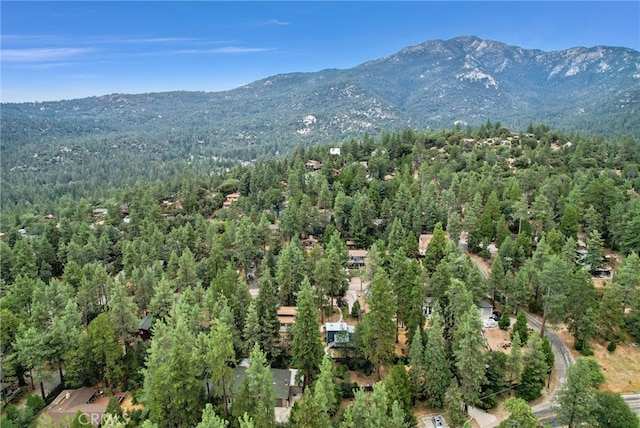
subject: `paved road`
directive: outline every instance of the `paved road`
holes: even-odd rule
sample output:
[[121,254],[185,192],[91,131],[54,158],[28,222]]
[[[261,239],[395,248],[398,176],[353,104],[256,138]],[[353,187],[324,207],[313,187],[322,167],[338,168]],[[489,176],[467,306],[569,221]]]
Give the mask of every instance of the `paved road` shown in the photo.
[[[553,400],[561,386],[564,384],[569,366],[575,363],[575,360],[569,349],[561,339],[553,332],[545,328],[545,335],[550,341],[555,358],[555,363],[553,369],[558,380],[556,387],[547,397],[544,402],[532,407],[532,411],[541,422],[552,427],[560,427],[557,422],[553,410],[551,409]],[[636,414],[640,414],[640,394],[622,394],[623,399]],[[527,314],[528,325],[539,332],[541,328],[541,322],[531,315]],[[499,424],[500,420],[496,420],[485,424],[480,424],[482,428],[488,428],[495,427]],[[484,277],[487,278],[487,273],[480,269]],[[463,246],[461,243],[461,250]],[[466,244],[464,249],[466,251]]]
[[[554,333],[548,329],[545,329],[545,335],[550,341],[555,358],[555,363],[553,369],[558,380],[555,390],[549,394],[544,402],[532,408],[535,414],[536,408],[544,408],[544,406],[552,401],[560,387],[564,384],[569,366],[575,363],[573,356],[568,348],[560,338]],[[541,328],[541,322],[527,313],[527,320],[529,325],[539,332]]]
[[[538,409],[535,413],[540,422],[546,426],[550,426],[554,428],[559,427],[563,427],[557,421],[554,413],[549,404],[548,407],[544,409]],[[622,398],[634,413],[640,414],[640,394],[622,394]]]
[[[545,335],[550,341],[555,358],[555,363],[553,369],[558,380],[553,391],[548,395],[544,402],[532,407],[534,414],[539,418],[542,416],[553,415],[550,409],[553,399],[564,382],[566,378],[568,367],[576,362],[569,349],[557,335],[548,329],[545,329]],[[527,314],[528,325],[535,330],[539,332],[541,329],[541,322],[532,316]],[[496,420],[494,422],[482,425],[482,428],[488,428],[497,426],[501,420]],[[479,266],[481,274],[487,279],[488,274]],[[477,263],[479,261],[472,259]]]

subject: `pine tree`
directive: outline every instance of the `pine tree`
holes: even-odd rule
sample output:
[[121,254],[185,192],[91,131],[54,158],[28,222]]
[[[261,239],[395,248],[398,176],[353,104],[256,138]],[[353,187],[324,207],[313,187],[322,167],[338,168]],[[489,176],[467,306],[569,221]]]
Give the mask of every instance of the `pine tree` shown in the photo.
[[424,264],[425,269],[430,273],[434,272],[437,266],[444,257],[445,256],[446,240],[446,236],[442,228],[442,223],[438,222],[435,226],[432,237],[425,251]]
[[507,379],[510,384],[517,384],[520,380],[522,374],[523,366],[523,358],[521,348],[521,343],[519,333],[515,332],[511,340],[511,347],[508,361],[507,362]]
[[293,366],[299,369],[304,375],[304,380],[303,389],[307,389],[318,372],[322,361],[323,351],[317,314],[313,291],[306,276],[298,294],[298,307],[294,326],[292,328],[292,338],[291,349],[293,360]]
[[364,347],[363,349],[365,357],[372,362],[380,379],[381,367],[390,361],[393,355],[396,330],[396,326],[394,320],[395,308],[395,304],[392,291],[385,271],[381,268],[377,272],[370,286],[371,293],[368,302],[370,310],[364,317],[363,323],[363,334],[362,338]]
[[320,407],[313,394],[307,393],[293,405],[290,417],[290,424],[292,428],[328,428],[331,426],[324,423],[329,422],[326,415],[321,412]]
[[300,244],[298,240],[293,240],[290,244],[283,249],[277,263],[275,279],[280,289],[281,304],[289,306],[294,306],[298,290],[305,274],[305,263]]
[[453,381],[447,391],[445,405],[447,413],[452,426],[461,426],[466,421],[467,417],[466,407],[464,406],[462,393],[456,381]]
[[[233,347],[233,343],[229,326],[219,319],[213,319],[210,330],[208,334],[200,333],[198,337],[197,344],[194,353],[194,360],[198,361],[202,366],[207,377],[206,382],[210,381],[213,386],[213,391],[208,391],[217,397],[221,397],[225,406],[225,416],[228,416],[227,401],[227,397],[232,387],[233,377],[233,371],[232,366],[235,362],[235,355]],[[206,387],[209,388],[208,382]]]
[[149,313],[153,315],[156,319],[164,321],[169,314],[174,303],[174,292],[170,281],[169,281],[164,274],[154,287],[153,294],[149,304]]
[[548,261],[544,263],[542,271],[539,275],[540,281],[544,288],[544,295],[542,296],[543,308],[540,337],[544,337],[545,326],[547,319],[557,320],[562,318],[564,314],[564,307],[566,300],[566,296],[564,292],[566,285],[570,283],[570,269],[562,259],[554,255]]
[[481,386],[485,381],[485,364],[482,351],[484,348],[484,340],[481,333],[482,326],[477,308],[472,304],[462,315],[460,322],[454,334],[454,341],[453,346],[458,378],[460,383],[460,387],[464,402],[468,405],[476,405],[478,402]]
[[195,258],[189,247],[186,247],[177,261],[178,267],[174,281],[175,289],[179,290],[183,290],[189,287],[194,287],[197,285],[198,279],[196,271],[196,265]]
[[268,266],[266,266],[263,272],[260,283],[260,291],[255,301],[259,324],[259,341],[261,348],[267,356],[268,361],[273,362],[280,353],[280,323],[277,316],[278,305],[277,288]]
[[598,404],[593,411],[593,416],[600,426],[613,426],[621,428],[637,428],[640,424],[638,417],[630,408],[628,404],[624,400],[621,395],[608,391],[596,391],[596,399]]
[[180,299],[175,308],[176,316],[180,319],[184,320],[189,330],[190,331],[195,334],[202,330],[203,312],[201,303],[203,298],[203,291],[201,287],[193,288],[189,287],[184,290]]
[[405,256],[402,247],[393,255],[391,263],[391,284],[396,297],[396,308],[397,308],[396,321],[397,325],[406,324],[410,317],[415,311],[416,306],[421,309],[422,305],[422,293],[415,291],[422,291],[420,266],[413,260],[409,259]]
[[202,417],[200,422],[196,426],[196,428],[227,428],[227,422],[223,419],[216,415],[211,404],[212,403],[207,403],[202,413]]
[[416,328],[415,332],[412,339],[409,354],[409,374],[414,400],[421,397],[425,382],[425,374],[426,366],[424,356],[424,348],[422,340],[422,332],[420,328]]
[[388,242],[387,249],[390,254],[395,254],[398,249],[403,248],[407,249],[407,234],[405,229],[401,221],[398,217],[395,217],[393,222],[391,226],[387,242]]
[[468,310],[471,306],[474,306],[472,293],[466,288],[464,283],[457,278],[453,278],[450,283],[451,284],[448,290],[446,291],[448,304],[445,308],[444,314],[445,316],[445,323],[444,328],[445,338],[450,339],[454,337],[454,332],[458,329],[464,312]]
[[462,224],[460,218],[459,212],[453,211],[449,216],[447,223],[447,231],[449,235],[451,242],[453,242],[457,249],[459,242],[462,229]]
[[244,269],[245,273],[248,270],[252,262],[256,260],[259,254],[258,237],[257,229],[251,220],[247,217],[242,217],[238,222],[235,229],[234,250],[234,255],[238,262]]
[[578,239],[578,217],[576,209],[572,204],[565,205],[563,214],[560,220],[560,232],[562,232],[565,237],[569,238]]
[[150,411],[151,420],[161,427],[176,426],[195,426],[200,419],[204,401],[204,396],[201,382],[199,378],[198,365],[193,363],[193,352],[195,341],[191,333],[182,319],[178,319],[175,327],[160,327],[156,332],[147,361],[144,390],[145,394],[145,403]]
[[528,347],[524,356],[524,368],[521,376],[521,380],[516,390],[517,396],[527,401],[530,401],[540,397],[542,389],[544,388],[549,367],[545,353],[543,349],[542,342],[538,335],[533,335],[529,338]]
[[397,401],[402,409],[405,416],[405,422],[408,424],[414,425],[415,421],[413,417],[413,403],[410,379],[404,366],[400,363],[395,365],[388,375],[384,378],[384,384],[387,395],[388,402],[391,403]]
[[124,283],[119,280],[112,282],[113,286],[110,291],[110,298],[108,302],[108,313],[110,321],[115,329],[121,342],[125,344],[125,353],[129,348],[129,338],[132,332],[137,329],[139,322],[137,316],[137,309],[133,300],[127,295]]
[[627,308],[640,296],[640,292],[636,291],[640,282],[640,258],[637,253],[633,252],[629,256],[625,258],[621,266],[617,270],[614,277],[612,285],[618,289],[621,295],[623,307],[622,308],[623,313],[625,313]]
[[527,428],[540,428],[540,423],[532,412],[531,408],[526,401],[520,398],[516,398],[512,397],[507,400],[504,405],[505,410],[510,413],[508,418],[507,418],[499,423],[498,428],[508,428],[512,427]]
[[517,316],[516,321],[513,326],[511,336],[512,342],[517,333],[521,342],[522,343],[527,343],[529,338],[529,329],[528,329],[526,313],[524,311],[520,311]]
[[247,316],[245,320],[245,326],[243,331],[244,343],[244,349],[247,354],[249,354],[256,344],[260,345],[260,322],[257,311],[256,302],[252,300],[247,311]]
[[247,420],[251,419],[256,428],[275,428],[275,416],[274,405],[276,397],[273,385],[273,377],[264,354],[260,349],[258,344],[256,344],[250,354],[250,364],[246,371],[246,376],[236,396],[232,409],[232,414],[235,419],[243,418]]
[[491,300],[495,305],[496,298],[496,294],[504,294],[505,277],[504,266],[502,262],[500,257],[496,257],[492,263],[491,268],[491,272],[488,281],[490,289]]
[[529,207],[528,199],[526,194],[522,194],[520,198],[514,205],[513,218],[518,221],[518,234],[520,234],[523,226],[523,222],[528,222],[530,218]]
[[333,415],[337,410],[339,403],[336,394],[334,380],[332,359],[328,355],[324,354],[322,361],[319,376],[314,387],[314,394],[315,400],[319,403],[321,410],[329,415]]
[[426,397],[428,405],[433,408],[442,408],[445,402],[445,398],[447,390],[451,381],[451,374],[449,368],[449,364],[446,353],[442,327],[443,323],[439,307],[437,304],[433,311],[431,322],[427,335],[427,345],[424,351],[424,359],[426,366],[424,377],[425,381],[424,386],[424,393]]
[[364,191],[359,191],[353,198],[353,204],[349,221],[350,235],[353,240],[362,248],[367,248],[371,244],[373,236],[373,221],[375,217],[375,210],[373,205],[369,199],[368,194]]
[[365,270],[364,274],[363,281],[370,283],[373,279],[378,269],[383,266],[382,254],[379,249],[381,241],[378,241],[376,244],[372,245],[368,252],[367,257],[365,261]]
[[622,311],[622,298],[620,289],[614,286],[606,286],[604,293],[597,312],[597,333],[603,338],[608,341],[614,341],[620,339],[621,328],[624,324],[624,315]]
[[399,405],[394,406],[389,401],[386,389],[382,382],[379,382],[374,385],[374,389],[372,393],[366,394],[360,389],[355,391],[354,401],[345,411],[341,428],[378,428],[382,427],[397,428],[403,428],[407,425],[398,426],[397,424],[400,420],[405,418],[404,413]]
[[451,272],[448,263],[445,261],[438,264],[435,271],[432,275],[429,281],[427,295],[439,301],[443,307],[447,307],[448,300],[446,295],[451,283]]
[[587,238],[587,251],[584,262],[586,266],[589,266],[590,273],[594,273],[600,267],[605,254],[604,251],[604,242],[601,236],[601,233],[597,230],[592,230],[589,234]]
[[554,410],[560,423],[571,428],[595,423],[595,418],[593,412],[597,407],[596,392],[597,384],[594,384],[594,379],[603,376],[596,362],[595,367],[583,358],[579,358],[574,365],[570,366],[567,372],[567,377],[566,381],[556,396]]

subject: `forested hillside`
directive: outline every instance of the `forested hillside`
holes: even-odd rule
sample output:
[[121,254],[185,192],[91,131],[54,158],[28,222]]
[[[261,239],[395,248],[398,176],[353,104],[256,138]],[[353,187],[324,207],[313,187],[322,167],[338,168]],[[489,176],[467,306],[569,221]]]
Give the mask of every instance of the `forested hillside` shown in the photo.
[[625,135],[640,138],[640,53],[632,49],[602,46],[545,52],[472,37],[459,37],[448,40],[432,40],[345,70],[324,70],[313,73],[294,73],[272,76],[226,92],[177,92],[138,94],[117,94],[55,102],[2,104],[0,161],[4,205],[22,201],[37,202],[30,190],[34,182],[50,196],[86,196],[88,189],[132,185],[138,177],[146,181],[171,177],[186,165],[200,173],[209,173],[214,166],[224,168],[237,161],[254,162],[280,156],[290,156],[295,148],[359,138],[366,132],[375,137],[385,130],[397,133],[408,127],[437,130],[469,125],[477,128],[494,117],[513,130],[525,131],[530,122],[543,122],[570,135],[574,132],[616,138]]
[[[191,165],[164,161],[162,152],[128,140],[120,145],[95,139],[95,146],[77,144],[57,157],[62,168],[36,171],[40,181],[17,180],[13,189],[3,183],[2,234],[0,253],[3,381],[40,396],[39,380],[61,377],[67,390],[86,386],[110,395],[127,392],[139,406],[123,407],[114,399],[105,412],[112,427],[330,427],[411,427],[417,404],[445,413],[450,426],[462,426],[467,417],[461,404],[492,408],[512,389],[521,401],[512,399],[506,407],[512,420],[535,418],[523,404],[542,395],[553,360],[550,345],[521,325],[526,310],[549,323],[565,323],[574,338],[575,348],[589,356],[593,343],[640,342],[640,147],[634,138],[610,139],[564,134],[541,124],[519,134],[489,120],[480,126],[438,131],[405,130],[372,137],[365,134],[342,144],[299,147],[289,156],[233,166],[196,158]],[[603,376],[594,360],[581,361],[571,368],[568,382],[594,403],[619,400],[596,390]],[[503,327],[512,332],[508,351],[485,348],[480,311],[483,299],[502,310]],[[604,427],[612,413],[625,419],[629,408],[594,405],[580,414],[559,411],[559,417]],[[33,397],[22,408],[7,406],[2,426],[26,426],[43,404]],[[100,155],[100,144],[107,145],[129,174],[110,178],[110,168],[96,170],[83,161]],[[139,162],[127,163],[134,148],[156,154],[153,177],[146,171],[138,181]],[[467,252],[492,260],[491,276],[485,277]],[[281,397],[281,371],[269,369],[297,369],[298,376],[285,378],[289,396]],[[41,412],[39,426],[61,426],[51,409]],[[331,336],[328,323],[347,323],[339,337]],[[573,405],[566,392],[557,399],[561,410]],[[67,416],[66,423],[82,424],[81,414]],[[594,287],[593,276],[605,276],[604,287]],[[149,314],[155,320],[149,330],[140,323]],[[282,317],[293,312],[295,320],[289,329]],[[430,237],[428,245],[419,244],[422,234]],[[69,179],[68,188],[51,185]],[[519,316],[513,327],[503,322]]]

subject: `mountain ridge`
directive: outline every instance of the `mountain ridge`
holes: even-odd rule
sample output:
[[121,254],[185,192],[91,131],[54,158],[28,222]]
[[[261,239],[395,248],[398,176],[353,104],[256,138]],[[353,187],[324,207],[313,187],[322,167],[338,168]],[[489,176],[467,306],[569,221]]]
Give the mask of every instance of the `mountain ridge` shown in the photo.
[[152,141],[175,137],[184,143],[203,141],[220,153],[237,144],[267,145],[279,140],[282,148],[344,139],[363,134],[406,128],[444,128],[459,124],[479,125],[488,119],[497,120],[512,128],[522,130],[530,123],[545,123],[561,130],[591,132],[607,135],[627,134],[640,137],[638,114],[640,103],[640,52],[624,47],[595,46],[591,48],[579,47],[549,52],[512,46],[502,42],[469,36],[461,36],[446,40],[431,40],[404,48],[394,54],[368,61],[348,69],[327,69],[316,72],[277,74],[227,91],[215,92],[174,91],[139,94],[114,94],[70,100],[29,103],[2,103],[3,140],[10,142],[83,135],[127,134]]

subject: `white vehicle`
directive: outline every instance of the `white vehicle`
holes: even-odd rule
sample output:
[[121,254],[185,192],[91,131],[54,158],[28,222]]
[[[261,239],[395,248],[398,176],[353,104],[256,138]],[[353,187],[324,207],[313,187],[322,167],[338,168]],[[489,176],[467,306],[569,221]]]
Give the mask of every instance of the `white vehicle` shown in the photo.
[[483,322],[483,326],[486,328],[494,328],[498,326],[498,322],[491,318],[487,319],[486,318]]

